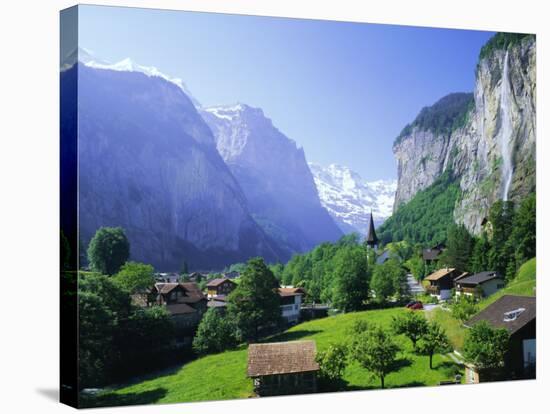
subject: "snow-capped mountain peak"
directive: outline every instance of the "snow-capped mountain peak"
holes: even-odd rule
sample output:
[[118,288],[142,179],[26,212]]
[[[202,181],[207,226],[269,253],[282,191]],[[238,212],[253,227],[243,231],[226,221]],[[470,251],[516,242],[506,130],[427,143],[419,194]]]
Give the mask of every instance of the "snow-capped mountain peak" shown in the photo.
[[374,217],[375,223],[379,225],[392,214],[394,198],[397,184],[396,180],[380,180],[369,182],[365,180],[356,172],[345,166],[333,164],[326,167],[313,163],[309,164],[322,203],[344,232],[358,231],[362,234],[366,234],[368,227],[368,222],[371,211]]
[[79,47],[65,56],[61,64],[61,71],[66,70],[73,66],[77,61],[89,67],[108,70],[134,72],[139,72],[151,77],[159,77],[178,86],[191,100],[196,108],[200,108],[201,104],[194,97],[190,92],[185,83],[178,77],[172,77],[165,74],[153,66],[144,66],[134,62],[131,58],[126,58],[116,63],[112,63],[98,58],[87,48]]

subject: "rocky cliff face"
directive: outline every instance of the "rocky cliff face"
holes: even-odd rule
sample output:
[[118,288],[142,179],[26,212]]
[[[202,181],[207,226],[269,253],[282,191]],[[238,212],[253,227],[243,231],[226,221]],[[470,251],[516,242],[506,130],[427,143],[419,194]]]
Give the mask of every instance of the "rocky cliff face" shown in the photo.
[[203,117],[212,130],[216,139],[217,149],[244,191],[254,218],[269,236],[286,249],[288,258],[294,252],[304,252],[322,242],[338,240],[342,233],[321,203],[302,148],[297,148],[296,143],[281,133],[265,115],[261,109],[242,104],[231,106],[206,108],[201,111]]
[[79,85],[78,98],[79,208],[80,238],[86,243],[100,226],[122,226],[126,231],[131,244],[131,259],[153,264],[158,270],[178,270],[185,259],[195,269],[219,269],[225,265],[260,255],[270,261],[279,260],[277,248],[252,217],[241,188],[217,151],[214,137],[188,97],[177,85],[163,78],[133,71],[122,71],[94,68],[79,64],[62,73],[61,83],[78,68]]
[[487,215],[489,207],[498,199],[507,199],[518,202],[527,194],[535,190],[536,75],[535,70],[535,39],[531,35],[514,44],[502,49],[496,48],[479,60],[472,105],[468,103],[465,96],[462,111],[457,111],[450,128],[440,131],[424,127],[416,121],[407,127],[394,145],[394,153],[398,162],[398,185],[394,209],[411,199],[416,193],[432,184],[448,168],[459,182],[462,194],[457,203],[454,214],[456,222],[465,224],[468,229],[475,233],[479,233],[482,220]]

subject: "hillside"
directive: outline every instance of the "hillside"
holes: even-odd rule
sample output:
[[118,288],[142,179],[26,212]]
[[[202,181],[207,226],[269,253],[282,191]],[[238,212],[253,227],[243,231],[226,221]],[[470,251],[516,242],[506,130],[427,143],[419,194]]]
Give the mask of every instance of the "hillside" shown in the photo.
[[459,185],[449,172],[446,172],[427,188],[418,192],[411,200],[400,208],[379,228],[378,235],[380,240],[384,243],[405,240],[412,243],[421,243],[427,245],[433,245],[444,242],[447,236],[447,229],[453,222],[454,208],[460,192]]
[[[252,391],[252,382],[246,376],[247,350],[244,346],[236,350],[208,356],[198,359],[172,371],[159,374],[156,378],[147,379],[131,384],[124,385],[102,394],[95,399],[84,399],[83,403],[88,406],[121,405],[152,403],[164,403],[230,399],[251,397]],[[392,317],[404,311],[401,307],[344,314],[303,323],[296,326],[284,333],[271,338],[267,341],[316,340],[317,350],[323,350],[330,344],[346,340],[355,321],[364,320],[384,326],[389,326]],[[400,371],[389,374],[386,378],[386,388],[412,386],[435,385],[444,380],[453,379],[459,368],[450,359],[441,355],[434,355],[434,370],[429,370],[429,357],[413,355],[411,342],[401,335],[396,338],[404,350]],[[344,378],[347,390],[355,390],[379,388],[379,381],[354,362],[347,367]]]

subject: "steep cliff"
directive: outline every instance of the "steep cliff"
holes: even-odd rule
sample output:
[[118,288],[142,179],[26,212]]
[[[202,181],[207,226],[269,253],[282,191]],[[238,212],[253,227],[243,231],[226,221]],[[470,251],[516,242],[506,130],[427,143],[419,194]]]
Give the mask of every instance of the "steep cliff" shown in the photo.
[[454,218],[457,223],[464,223],[471,232],[478,233],[490,207],[497,199],[507,199],[518,202],[527,194],[535,190],[536,80],[535,66],[536,54],[536,45],[534,36],[498,34],[482,49],[476,72],[475,90],[473,94],[452,94],[439,101],[432,107],[423,109],[415,121],[406,126],[394,144],[394,153],[398,162],[398,183],[394,211],[420,191],[427,188],[447,169],[459,184],[461,191],[454,209]]
[[303,149],[297,147],[295,142],[287,137],[273,125],[272,121],[266,117],[261,109],[242,104],[206,108],[201,111],[202,116],[212,130],[216,139],[217,149],[242,188],[254,218],[269,236],[286,249],[288,258],[295,252],[304,252],[325,241],[335,241],[343,234],[321,203],[314,180],[307,163]]
[[214,137],[188,97],[179,86],[159,76],[149,76],[138,71],[102,69],[76,64],[61,74],[62,83],[78,72],[79,86],[78,97],[79,213],[80,239],[86,243],[100,226],[122,226],[126,231],[131,244],[131,259],[153,264],[158,270],[178,270],[185,259],[193,269],[214,269],[255,256],[262,256],[269,261],[279,260],[278,249],[257,224],[250,214],[245,195],[216,149]]

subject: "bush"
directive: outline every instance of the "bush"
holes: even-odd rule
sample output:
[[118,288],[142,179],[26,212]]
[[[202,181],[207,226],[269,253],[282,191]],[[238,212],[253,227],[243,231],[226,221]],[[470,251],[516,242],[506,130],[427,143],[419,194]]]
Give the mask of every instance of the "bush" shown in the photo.
[[478,307],[474,301],[474,300],[467,297],[462,294],[451,306],[451,313],[454,318],[463,322],[467,321],[469,319],[478,312]]
[[215,309],[209,309],[203,318],[200,323],[195,337],[193,341],[193,350],[200,355],[222,352],[236,345],[235,326],[228,318],[223,316],[219,310]]
[[346,346],[341,344],[332,344],[325,350],[317,353],[316,360],[319,364],[320,368],[319,373],[319,377],[323,388],[330,390],[340,388],[341,384],[341,380],[345,370],[347,362],[347,355],[348,351]]

